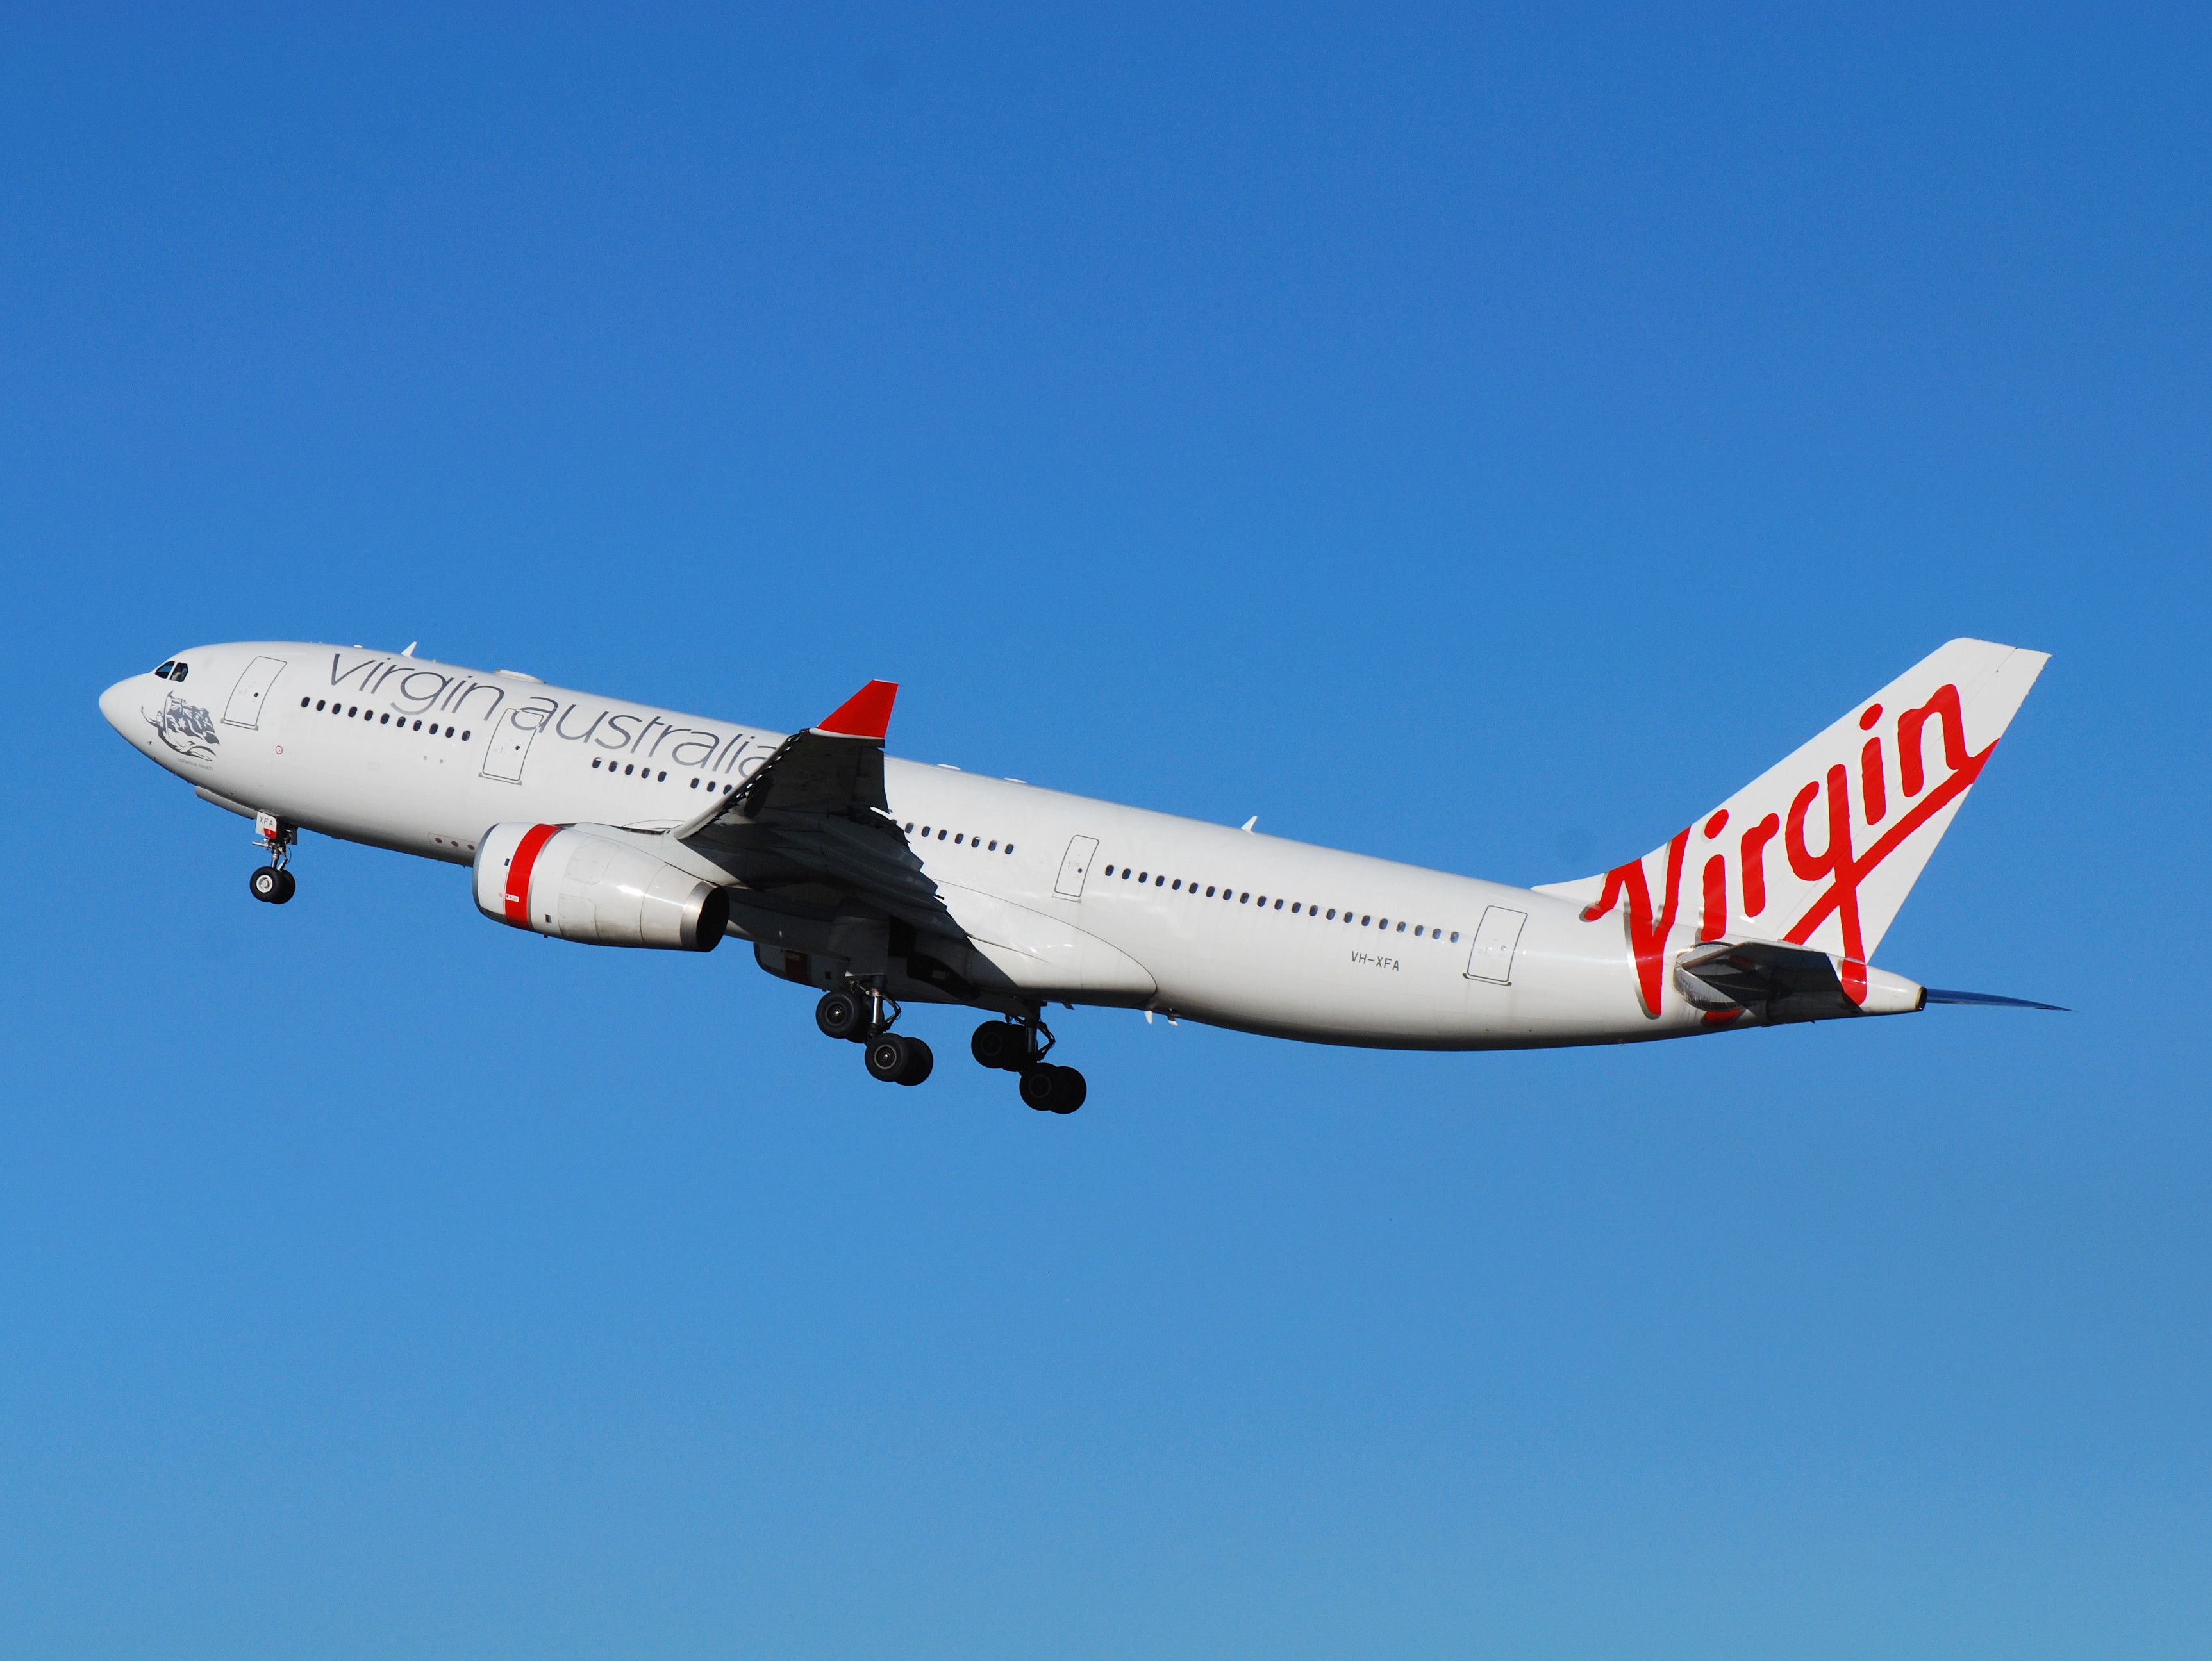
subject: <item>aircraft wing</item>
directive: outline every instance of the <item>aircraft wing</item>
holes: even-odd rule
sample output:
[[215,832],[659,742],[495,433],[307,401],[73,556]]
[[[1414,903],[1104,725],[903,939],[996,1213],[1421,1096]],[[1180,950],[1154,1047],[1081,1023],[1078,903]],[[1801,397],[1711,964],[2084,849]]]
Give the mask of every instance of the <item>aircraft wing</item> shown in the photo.
[[753,891],[805,904],[834,907],[854,897],[923,931],[963,937],[888,809],[884,781],[884,742],[896,689],[895,683],[874,680],[817,726],[793,734],[736,791],[672,834],[708,855]]

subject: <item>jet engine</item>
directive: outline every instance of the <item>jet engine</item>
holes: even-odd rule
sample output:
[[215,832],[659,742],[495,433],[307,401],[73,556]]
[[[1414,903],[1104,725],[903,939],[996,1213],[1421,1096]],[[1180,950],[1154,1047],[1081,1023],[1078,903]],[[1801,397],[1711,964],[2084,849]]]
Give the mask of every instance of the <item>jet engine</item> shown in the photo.
[[507,823],[495,826],[480,839],[474,864],[475,896],[479,909],[492,919],[566,940],[610,946],[710,951],[726,932],[730,907],[726,889],[662,859],[645,838],[607,827]]

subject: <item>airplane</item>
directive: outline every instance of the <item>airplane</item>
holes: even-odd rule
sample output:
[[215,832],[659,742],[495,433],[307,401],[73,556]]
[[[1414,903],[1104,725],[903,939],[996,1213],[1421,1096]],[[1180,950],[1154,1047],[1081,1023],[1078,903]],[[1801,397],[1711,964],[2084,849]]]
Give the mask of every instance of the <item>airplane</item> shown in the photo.
[[859,1045],[872,1077],[911,1087],[932,1072],[930,1046],[896,1027],[907,1003],[953,1003],[988,1015],[970,1041],[977,1063],[1016,1075],[1026,1106],[1065,1115],[1086,1100],[1083,1074],[1053,1061],[1048,1005],[1115,1007],[1290,1040],[1379,1048],[1474,1050],[1620,1043],[1918,1010],[1932,1002],[2055,1009],[2027,1000],[1927,988],[1869,960],[2047,659],[2047,654],[1965,638],[1948,643],[1650,852],[1590,877],[1521,888],[1193,820],[886,755],[896,684],[872,680],[817,724],[788,734],[560,688],[511,669],[485,673],[412,655],[289,641],[194,647],[107,688],[99,706],[115,730],[209,803],[253,821],[264,862],[250,875],[255,899],[282,906],[296,892],[291,858],[301,830],[471,868],[478,911],[520,931],[597,946],[706,952],[736,937],[769,973],[815,991],[820,1032]]

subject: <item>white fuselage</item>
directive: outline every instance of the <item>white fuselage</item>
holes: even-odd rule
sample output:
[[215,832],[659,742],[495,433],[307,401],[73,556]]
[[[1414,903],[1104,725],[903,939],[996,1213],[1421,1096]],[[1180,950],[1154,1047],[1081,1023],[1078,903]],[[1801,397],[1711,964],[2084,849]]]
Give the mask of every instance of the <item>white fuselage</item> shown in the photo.
[[[1617,914],[1585,921],[1577,905],[1554,896],[896,758],[884,765],[887,802],[951,912],[1006,961],[1070,964],[1057,983],[1048,966],[1027,981],[1040,999],[1139,1007],[1231,1028],[1303,1040],[1389,1047],[1485,1048],[1632,1040],[1710,1030],[1699,1012],[1671,994],[1655,1017],[1639,1005],[1628,940]],[[189,674],[180,685],[141,675],[108,689],[101,709],[120,733],[217,804],[356,842],[466,865],[489,827],[502,823],[596,824],[656,834],[687,822],[763,763],[781,738],[775,732],[392,654],[288,641],[207,646],[179,655]],[[772,948],[772,924],[738,906],[730,931]]]

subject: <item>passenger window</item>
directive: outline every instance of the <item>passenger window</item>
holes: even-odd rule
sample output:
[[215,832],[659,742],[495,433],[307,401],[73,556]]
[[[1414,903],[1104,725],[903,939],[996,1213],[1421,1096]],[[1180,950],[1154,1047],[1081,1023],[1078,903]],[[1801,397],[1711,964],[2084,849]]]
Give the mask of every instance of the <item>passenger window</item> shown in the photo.
[[1007,855],[1011,856],[1014,851],[1014,845],[1009,842],[1004,851]]
[[998,849],[998,843],[996,839],[992,839],[988,845],[988,851],[996,852]]
[[308,697],[303,696],[300,701],[300,706],[303,710],[309,706],[311,700]]
[[1104,873],[1107,877],[1112,877],[1115,874],[1115,867],[1109,863],[1105,868]]
[[386,712],[379,718],[379,724],[389,724],[392,718],[389,713]]
[[464,730],[460,735],[461,739],[464,743],[468,742],[471,737],[471,732],[467,730]]
[[1171,891],[1180,891],[1183,886],[1181,879],[1176,879],[1171,885]]
[[1460,935],[1458,931],[1455,931],[1450,935],[1449,939],[1452,943],[1456,943],[1460,938]]
[[1145,882],[1149,881],[1149,873],[1140,872],[1139,877],[1139,882]]
[[664,770],[658,773],[655,782],[665,782],[667,776],[666,772]]
[[1371,914],[1361,916],[1360,925],[1364,927],[1370,925]]
[[1239,904],[1249,904],[1250,900],[1249,891],[1244,891],[1239,895]]
[[1396,925],[1396,932],[1405,932],[1407,929],[1407,924],[1401,920]]
[[924,826],[921,830],[921,834],[924,840],[929,839],[932,834],[931,827]]
[[314,705],[314,708],[319,712],[325,709],[325,700],[316,700]]

